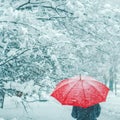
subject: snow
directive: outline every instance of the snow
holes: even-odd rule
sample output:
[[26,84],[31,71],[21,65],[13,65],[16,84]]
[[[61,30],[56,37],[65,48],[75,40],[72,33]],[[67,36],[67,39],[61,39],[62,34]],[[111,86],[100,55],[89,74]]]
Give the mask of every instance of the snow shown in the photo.
[[[4,104],[4,108],[2,109],[0,109],[0,120],[74,120],[71,116],[71,111],[72,107],[70,106],[63,106],[57,101],[54,98],[50,97],[49,96],[49,100],[46,102],[39,102],[25,103],[24,101],[24,105],[22,104],[23,102],[18,100],[20,98],[14,97],[6,97],[5,100]],[[107,98],[107,101],[102,103],[101,104],[102,111],[98,120],[119,120],[120,118],[120,105],[119,100],[120,102],[120,97],[116,96],[111,92],[109,92],[109,94]],[[26,111],[24,108],[25,105]]]
[[68,114],[70,114],[69,111],[71,111],[71,107],[68,107],[64,106],[64,107],[59,103],[52,98],[50,98],[48,102],[38,102],[28,103],[30,104],[25,103],[26,109],[27,107],[27,113],[24,108],[24,107],[21,102],[20,104],[18,101],[16,104],[14,100],[17,98],[13,97],[12,98],[8,98],[5,100],[5,104],[4,109],[1,109],[0,112],[2,116],[5,120],[14,120],[12,119],[21,120],[27,120],[25,119],[30,120],[28,119],[37,120],[52,120],[57,119],[57,120],[61,119],[63,120],[67,120],[71,119],[72,120],[71,116]]

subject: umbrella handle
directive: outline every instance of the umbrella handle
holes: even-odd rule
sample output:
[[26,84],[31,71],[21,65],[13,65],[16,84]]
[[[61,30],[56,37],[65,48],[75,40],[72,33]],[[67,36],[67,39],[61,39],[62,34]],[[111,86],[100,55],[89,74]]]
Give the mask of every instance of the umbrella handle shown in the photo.
[[81,73],[80,75],[80,81],[81,79]]

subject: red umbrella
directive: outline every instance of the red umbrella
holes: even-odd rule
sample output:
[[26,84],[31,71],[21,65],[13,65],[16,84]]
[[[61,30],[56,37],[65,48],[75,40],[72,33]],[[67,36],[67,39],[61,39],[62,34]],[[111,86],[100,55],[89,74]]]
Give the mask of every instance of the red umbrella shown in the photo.
[[95,104],[106,101],[107,93],[108,95],[109,88],[103,84],[104,83],[99,82],[93,78],[92,77],[78,76],[76,77],[75,77],[63,80],[59,83],[57,85],[55,89],[51,95],[52,96],[58,100],[61,104],[65,105],[80,106],[84,108],[86,108]]

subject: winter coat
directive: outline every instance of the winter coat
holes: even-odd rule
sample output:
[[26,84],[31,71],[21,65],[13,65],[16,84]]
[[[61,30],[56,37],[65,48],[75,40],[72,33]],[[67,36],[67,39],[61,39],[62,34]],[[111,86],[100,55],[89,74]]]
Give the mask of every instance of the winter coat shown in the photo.
[[99,104],[96,104],[96,105],[86,108],[84,108],[73,106],[72,113],[71,114],[73,118],[76,118],[76,120],[97,120],[97,118],[100,114],[101,110],[101,108]]

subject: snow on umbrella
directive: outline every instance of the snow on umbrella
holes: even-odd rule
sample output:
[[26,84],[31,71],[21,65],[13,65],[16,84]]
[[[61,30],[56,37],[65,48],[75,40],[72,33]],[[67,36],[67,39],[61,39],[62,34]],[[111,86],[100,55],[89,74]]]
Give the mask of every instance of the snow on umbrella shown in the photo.
[[107,86],[91,77],[87,76],[76,76],[78,77],[68,78],[70,79],[65,79],[58,83],[55,89],[51,95],[51,96],[55,98],[63,105],[82,106],[80,107],[86,108],[95,104],[106,101],[106,99],[109,89]]

